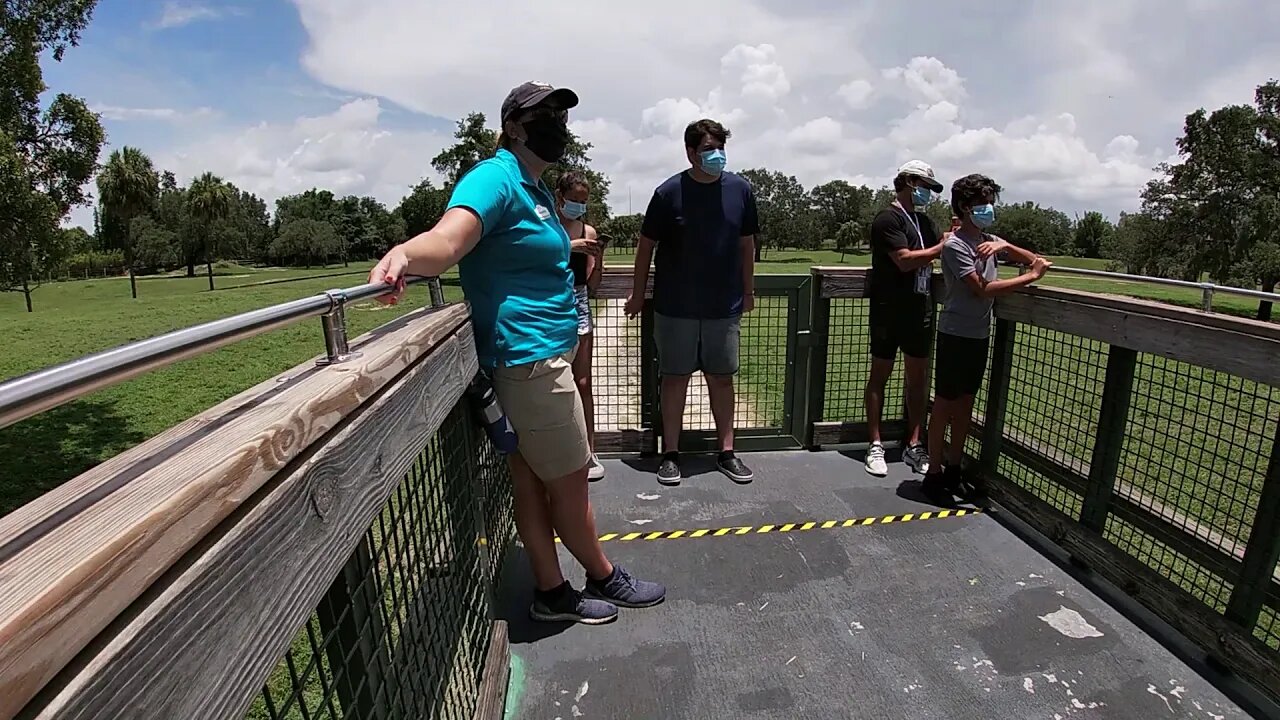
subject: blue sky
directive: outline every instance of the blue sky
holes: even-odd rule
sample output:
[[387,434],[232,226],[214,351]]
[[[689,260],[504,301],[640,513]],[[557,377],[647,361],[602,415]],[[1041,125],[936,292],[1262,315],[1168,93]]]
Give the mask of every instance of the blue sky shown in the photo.
[[[685,122],[715,116],[735,130],[729,149],[731,169],[762,165],[796,175],[807,186],[838,178],[882,186],[906,158],[933,163],[944,183],[967,172],[986,171],[1007,187],[1006,200],[1036,200],[1073,213],[1097,208],[1111,215],[1134,208],[1154,165],[1171,157],[1183,115],[1198,107],[1250,101],[1253,89],[1280,69],[1280,4],[1241,0],[1079,0],[1071,3],[993,0],[982,14],[952,3],[928,8],[885,0],[703,0],[704,15],[718,19],[689,30],[684,0],[655,0],[624,6],[591,0],[530,3],[513,0],[103,0],[80,46],[44,69],[51,89],[80,95],[103,114],[110,149],[127,144],[140,147],[183,181],[208,169],[269,200],[317,186],[394,203],[420,178],[433,176],[429,160],[450,141],[454,119],[474,109],[494,115],[508,88],[531,78],[574,87],[584,100],[573,116],[574,130],[595,145],[594,164],[613,179],[612,205],[624,210],[628,192],[640,199],[685,163],[678,135]],[[87,224],[92,211],[79,209],[70,221]]]

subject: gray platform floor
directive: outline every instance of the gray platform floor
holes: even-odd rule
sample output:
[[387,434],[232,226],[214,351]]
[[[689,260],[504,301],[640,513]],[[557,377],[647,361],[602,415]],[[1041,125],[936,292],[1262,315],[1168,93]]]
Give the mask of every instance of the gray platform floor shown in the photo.
[[[508,717],[533,719],[896,718],[927,719],[1235,718],[1248,716],[1153,639],[987,515],[974,515],[827,529],[605,543],[611,558],[641,576],[665,581],[670,591],[666,604],[648,610],[624,610],[618,622],[602,627],[542,625],[526,620],[532,580],[518,549],[511,554],[499,605],[510,626],[513,659]],[[711,469],[711,459],[689,459],[681,487],[659,487],[647,461],[607,461],[608,478],[592,487],[600,532],[687,530],[848,519],[937,510],[917,500],[914,477],[897,463],[885,479],[868,476],[858,458],[837,453],[786,452],[744,455],[758,475],[753,485],[737,486]],[[566,574],[580,587],[583,573],[561,549]]]

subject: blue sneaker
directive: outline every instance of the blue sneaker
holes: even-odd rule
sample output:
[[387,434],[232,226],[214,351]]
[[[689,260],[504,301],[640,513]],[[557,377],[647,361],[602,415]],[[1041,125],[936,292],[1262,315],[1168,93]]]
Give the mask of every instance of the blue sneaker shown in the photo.
[[595,581],[588,577],[584,591],[587,596],[601,599],[620,607],[631,608],[641,608],[650,607],[661,603],[665,600],[666,588],[661,584],[637,579],[622,567],[615,564],[613,574],[605,580]]
[[546,592],[535,591],[535,599],[530,608],[529,614],[533,620],[543,622],[573,622],[591,625],[601,625],[617,620],[618,608],[611,603],[601,600],[584,597],[582,593],[573,588],[567,582],[560,588]]

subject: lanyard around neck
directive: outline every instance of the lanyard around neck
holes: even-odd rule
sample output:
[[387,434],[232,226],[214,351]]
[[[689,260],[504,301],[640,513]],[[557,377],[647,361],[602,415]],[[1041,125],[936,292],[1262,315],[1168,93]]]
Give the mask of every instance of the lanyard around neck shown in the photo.
[[913,228],[916,232],[921,248],[924,248],[925,244],[919,222],[916,219],[913,214],[907,211],[898,204],[894,204],[907,218]]

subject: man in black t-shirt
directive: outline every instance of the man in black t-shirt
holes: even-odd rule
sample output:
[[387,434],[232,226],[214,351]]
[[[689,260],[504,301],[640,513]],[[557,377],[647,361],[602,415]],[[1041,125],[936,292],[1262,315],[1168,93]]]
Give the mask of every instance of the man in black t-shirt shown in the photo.
[[760,228],[752,186],[738,175],[725,171],[725,144],[731,133],[716,121],[705,119],[689,124],[683,137],[690,168],[668,179],[657,188],[646,211],[635,258],[633,290],[624,310],[632,318],[643,309],[651,256],[656,248],[653,291],[654,331],[659,358],[664,455],[658,470],[658,482],[673,486],[681,481],[678,450],[688,383],[694,371],[704,373],[719,445],[718,469],[737,483],[749,483],[754,473],[733,453],[734,377],[738,369],[740,317],[754,308],[754,237]]
[[903,352],[908,413],[908,437],[903,459],[915,472],[924,473],[928,471],[928,454],[920,440],[927,396],[926,375],[933,334],[931,301],[929,291],[932,262],[940,256],[942,247],[937,230],[923,210],[935,194],[943,189],[930,166],[919,160],[912,160],[901,166],[894,180],[895,200],[873,218],[870,230],[872,269],[869,277],[870,303],[869,323],[871,372],[865,391],[866,413],[871,444],[866,456],[866,470],[873,475],[883,476],[888,473],[880,430],[885,388],[899,350]]

